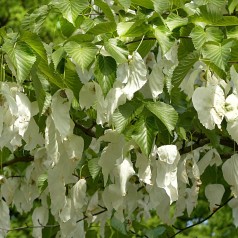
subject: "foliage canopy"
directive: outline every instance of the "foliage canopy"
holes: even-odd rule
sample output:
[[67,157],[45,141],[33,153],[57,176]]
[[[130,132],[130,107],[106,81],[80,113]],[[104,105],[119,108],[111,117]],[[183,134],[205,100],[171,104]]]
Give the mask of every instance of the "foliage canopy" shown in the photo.
[[[195,222],[197,217],[209,218],[227,202],[232,209],[234,226],[238,226],[238,155],[237,151],[238,135],[238,53],[238,19],[237,14],[238,0],[176,0],[93,0],[53,0],[47,4],[38,7],[26,14],[19,30],[4,27],[0,28],[0,154],[1,158],[0,193],[0,237],[5,237],[10,230],[11,217],[9,211],[14,207],[17,212],[32,215],[32,224],[23,228],[33,228],[32,237],[85,237],[130,237],[174,237],[180,232],[173,228],[182,221]],[[145,226],[143,221],[152,215],[159,217],[160,224],[152,228]],[[207,209],[199,210],[198,197],[206,201]],[[45,24],[50,21],[54,29],[54,33],[46,31]],[[93,224],[99,224],[100,228],[94,228]],[[235,230],[224,233],[228,236]]]

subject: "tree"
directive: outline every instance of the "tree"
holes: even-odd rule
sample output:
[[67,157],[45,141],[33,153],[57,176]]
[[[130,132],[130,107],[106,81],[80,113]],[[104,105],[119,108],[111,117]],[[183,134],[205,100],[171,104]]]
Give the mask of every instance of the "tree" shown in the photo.
[[[183,232],[185,236],[189,228],[203,224],[227,204],[231,207],[234,225],[229,224],[233,229],[223,231],[227,235],[234,234],[238,223],[237,211],[238,207],[238,156],[237,152],[238,134],[238,83],[237,62],[238,32],[237,1],[185,0],[119,0],[111,1],[93,0],[53,0],[48,4],[40,6],[26,15],[19,30],[12,30],[7,27],[0,28],[1,69],[0,74],[0,132],[1,166],[0,237],[4,237],[13,230],[32,229],[32,237],[87,237],[174,237]],[[11,228],[11,219],[16,212],[24,216],[30,213],[32,222],[17,228]],[[215,222],[210,227],[207,236],[216,233],[216,226],[223,226]],[[47,33],[45,25],[49,21],[54,27],[53,33]],[[144,222],[152,216],[157,227]]]

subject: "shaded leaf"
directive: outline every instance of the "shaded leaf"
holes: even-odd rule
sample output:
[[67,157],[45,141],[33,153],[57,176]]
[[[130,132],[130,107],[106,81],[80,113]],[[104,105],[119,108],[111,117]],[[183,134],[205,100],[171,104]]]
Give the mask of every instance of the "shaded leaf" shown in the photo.
[[197,51],[193,51],[192,53],[188,54],[185,58],[180,60],[178,65],[175,69],[173,73],[172,80],[172,84],[175,86],[179,86],[179,85],[187,74],[194,64],[195,63],[198,61],[199,57],[199,52]]
[[154,120],[152,118],[148,118],[142,117],[136,123],[134,126],[135,126],[135,130],[133,133],[132,137],[139,146],[143,153],[148,156],[150,154],[154,140],[154,139],[156,132]]
[[147,102],[145,105],[147,109],[153,113],[166,127],[170,133],[174,130],[175,127],[178,119],[178,115],[174,108],[170,105],[162,102]]
[[101,168],[98,163],[99,159],[100,158],[93,158],[88,161],[88,166],[89,172],[92,177],[92,179],[95,179],[99,173],[101,169]]

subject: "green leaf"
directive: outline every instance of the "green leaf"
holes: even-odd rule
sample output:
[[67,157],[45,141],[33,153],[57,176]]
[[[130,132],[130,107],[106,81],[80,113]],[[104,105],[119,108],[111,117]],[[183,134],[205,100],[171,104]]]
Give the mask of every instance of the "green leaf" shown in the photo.
[[207,6],[202,6],[198,9],[200,9],[200,16],[203,18],[204,22],[208,23],[209,24],[214,24],[222,19],[223,15],[222,14],[222,10],[221,12],[220,8],[215,7],[215,9],[211,4],[209,8],[209,5],[205,5]]
[[135,22],[121,22],[117,24],[117,31],[119,36],[128,37],[140,37],[146,34],[150,29],[148,25],[146,24],[144,19],[140,19],[142,20],[138,20]]
[[237,26],[238,24],[238,18],[234,16],[225,16],[217,22],[212,25],[214,26]]
[[159,13],[163,13],[165,11],[169,10],[171,7],[171,0],[152,0],[154,7],[155,11]]
[[65,75],[64,80],[65,85],[70,89],[72,90],[76,99],[79,100],[79,93],[82,86],[82,84],[76,71],[68,68],[67,66],[68,62],[66,65],[64,75]]
[[76,29],[76,27],[71,23],[65,19],[66,18],[61,17],[60,22],[60,27],[62,34],[66,37],[70,37]]
[[93,34],[89,34],[85,33],[87,34],[77,34],[72,36],[67,39],[67,42],[73,41],[78,43],[82,43],[91,42],[94,40],[95,36]]
[[195,26],[190,35],[192,38],[193,43],[195,48],[198,49],[199,49],[203,46],[207,39],[206,38],[206,34],[204,30],[201,26]]
[[38,65],[39,71],[41,73],[47,78],[47,80],[55,85],[60,88],[64,88],[65,86],[63,82],[63,80],[60,74],[55,71],[53,65],[48,65],[48,62],[41,60]]
[[156,127],[153,118],[146,118],[143,116],[134,124],[135,129],[132,135],[132,139],[138,144],[141,150],[144,154],[148,156],[150,153],[153,145],[154,139],[156,132]]
[[112,115],[114,126],[115,124],[115,129],[120,133],[124,131],[127,126],[130,125],[134,118],[136,117],[143,111],[144,105],[138,102],[133,101],[129,101],[131,102],[128,102],[124,105],[119,106],[119,107],[116,112]]
[[[148,54],[155,44],[156,42],[156,40],[145,40],[141,43],[142,42],[134,42],[127,45],[130,52],[133,52],[137,50],[143,59],[147,54]],[[138,47],[139,45],[139,49]]]
[[68,54],[83,70],[87,68],[92,62],[94,59],[97,52],[97,48],[94,44],[86,43],[79,44],[75,42],[71,41],[65,44],[64,48]]
[[174,234],[173,228],[170,227],[166,225],[159,225],[158,227],[151,229],[147,230],[145,234],[148,238],[163,238],[172,237]]
[[228,9],[230,14],[232,14],[237,7],[238,5],[238,0],[232,0],[228,1]]
[[38,177],[37,182],[37,186],[39,190],[40,194],[41,193],[46,189],[48,185],[48,180],[47,182],[48,178],[48,175],[46,174],[42,174]]
[[171,33],[166,27],[161,25],[154,29],[154,34],[162,50],[163,54],[167,53],[173,45],[174,43],[174,39],[171,35]]
[[204,44],[208,41],[212,41],[221,42],[223,39],[223,34],[221,30],[215,27],[208,27],[205,32],[202,27],[198,26],[196,26],[192,31],[190,35],[192,38],[193,43],[196,49],[201,49]]
[[105,96],[112,87],[116,77],[116,72],[117,66],[116,62],[112,57],[108,56],[103,56],[99,55],[97,58],[96,62],[95,69],[94,73],[97,80]]
[[16,69],[17,71],[17,80],[19,83],[23,83],[26,79],[28,76],[30,72],[32,67],[36,60],[36,57],[31,49],[26,43],[22,42],[14,42],[9,40],[4,43],[4,44],[2,48],[7,54],[12,63]]
[[221,44],[222,43],[212,42],[207,42],[204,46],[202,50],[203,57],[208,59],[221,69],[225,71],[226,67],[227,64],[230,57],[231,49],[233,44],[233,40],[226,40]]
[[119,64],[124,63],[128,61],[127,57],[128,53],[128,51],[119,46],[118,45],[118,41],[115,39],[109,39],[109,41],[105,42],[105,44],[104,46],[106,50]]
[[94,4],[100,8],[108,19],[111,21],[115,21],[114,16],[111,9],[108,4],[101,0],[95,0],[94,3]]
[[65,55],[65,51],[63,47],[61,47],[59,48],[52,53],[52,59],[54,66],[55,70],[57,69],[58,65],[62,59]]
[[195,50],[194,45],[191,38],[182,38],[184,39],[180,39],[180,43],[178,47],[178,58],[179,62],[182,60],[189,54]]
[[123,223],[114,217],[113,217],[110,222],[111,225],[115,230],[124,235],[127,235],[127,231],[126,228],[125,223]]
[[22,26],[24,30],[30,31],[37,34],[39,33],[47,17],[49,11],[49,7],[47,5],[43,5],[35,10],[30,14],[27,14],[23,20],[22,22]]
[[23,31],[21,33],[21,38],[20,36],[21,41],[26,43],[27,45],[31,47],[32,50],[42,58],[42,60],[47,61],[47,58],[46,51],[42,42],[40,38],[37,34],[31,32]]
[[101,169],[101,168],[98,163],[99,159],[100,158],[93,158],[88,161],[88,166],[89,172],[92,177],[92,179],[95,179],[98,175]]
[[98,35],[106,33],[114,32],[116,30],[116,26],[115,22],[103,22],[101,23],[100,23],[91,28],[87,33],[91,34]]
[[65,19],[66,19],[75,26],[75,22],[79,14],[89,6],[89,4],[88,0],[79,0],[81,1],[75,0],[53,0],[51,3],[57,8],[58,8],[61,13]]
[[198,51],[193,51],[192,53],[188,54],[185,58],[180,60],[178,65],[175,69],[173,73],[172,80],[172,84],[177,87],[178,86],[179,86],[182,81],[194,64],[195,63],[198,61],[200,55]]
[[140,6],[141,6],[148,9],[154,9],[153,2],[150,0],[142,0],[144,1],[138,0],[131,0],[132,3],[137,5]]
[[33,82],[33,86],[35,90],[36,97],[39,109],[40,114],[44,113],[43,110],[45,103],[46,97],[46,93],[41,81],[38,76],[37,73],[37,68],[36,70],[35,66],[31,72]]
[[125,10],[129,9],[129,8],[131,4],[131,0],[118,0],[118,2],[122,5]]
[[153,113],[165,126],[170,133],[171,135],[172,131],[173,130],[174,130],[178,119],[178,115],[174,108],[170,105],[162,102],[147,102],[145,105],[147,109]]
[[166,21],[165,19],[166,24],[170,30],[171,31],[172,31],[176,28],[184,25],[187,25],[188,21],[188,18],[183,18],[176,14],[172,13],[167,17]]

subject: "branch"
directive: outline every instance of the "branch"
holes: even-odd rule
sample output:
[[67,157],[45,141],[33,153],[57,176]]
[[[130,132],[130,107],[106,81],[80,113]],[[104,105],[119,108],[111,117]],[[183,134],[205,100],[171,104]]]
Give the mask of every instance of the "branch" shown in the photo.
[[34,157],[32,156],[27,155],[29,156],[15,157],[14,159],[7,161],[3,163],[2,163],[1,167],[3,168],[17,163],[22,162],[30,162],[34,160]]
[[94,131],[92,129],[94,125],[95,127],[94,123],[90,128],[86,128],[78,123],[74,121],[75,125],[76,129],[77,128],[87,135],[91,137],[97,138],[96,137],[96,135]]
[[[0,228],[0,230],[3,230],[9,232],[19,230],[29,229],[40,228],[52,228],[61,226],[58,224],[43,225],[39,223],[41,225],[35,226],[30,226],[26,225],[24,226],[11,229]],[[103,210],[93,214],[91,215],[94,216],[99,215],[107,211],[107,208],[105,207],[104,206]],[[85,215],[82,219],[77,220],[76,223],[77,223],[84,220],[88,218],[89,217]]]
[[184,228],[177,228],[173,226],[176,229],[180,231],[176,232],[173,236],[169,237],[172,238],[181,233],[184,232],[184,231],[196,226],[208,220],[209,219],[217,212],[223,207],[231,200],[235,197],[233,196],[231,197],[221,205],[213,212],[209,215],[203,219],[196,223],[191,225]]

